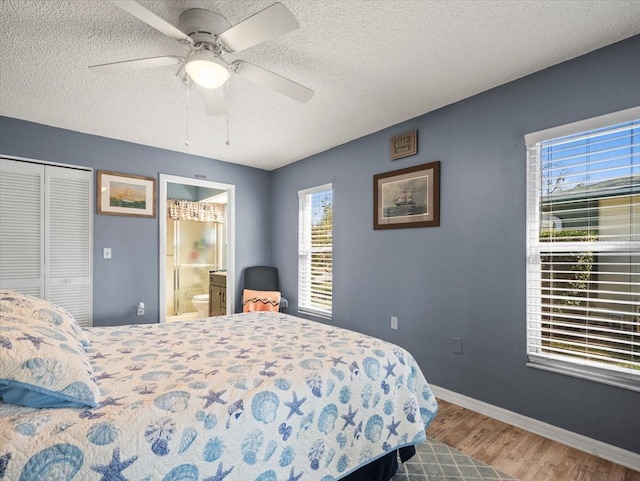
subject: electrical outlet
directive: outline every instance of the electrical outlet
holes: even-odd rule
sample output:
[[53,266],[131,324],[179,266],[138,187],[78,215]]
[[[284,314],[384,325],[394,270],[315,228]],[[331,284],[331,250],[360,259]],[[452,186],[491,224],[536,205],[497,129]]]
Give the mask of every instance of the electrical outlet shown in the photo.
[[145,313],[145,307],[143,302],[139,302],[137,305],[137,315],[139,316],[143,316]]
[[396,330],[398,329],[398,318],[394,316],[392,316],[391,319],[391,329]]
[[462,346],[462,339],[457,337],[451,337],[452,351],[452,352],[457,354],[461,354],[463,353]]

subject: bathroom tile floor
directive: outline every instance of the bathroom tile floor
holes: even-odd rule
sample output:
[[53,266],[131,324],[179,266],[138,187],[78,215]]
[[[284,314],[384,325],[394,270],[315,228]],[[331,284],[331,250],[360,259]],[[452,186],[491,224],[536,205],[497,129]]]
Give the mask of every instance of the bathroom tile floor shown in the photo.
[[177,322],[190,321],[194,320],[198,318],[197,312],[193,312],[191,313],[187,313],[179,315],[171,316],[167,316],[165,320],[166,323]]

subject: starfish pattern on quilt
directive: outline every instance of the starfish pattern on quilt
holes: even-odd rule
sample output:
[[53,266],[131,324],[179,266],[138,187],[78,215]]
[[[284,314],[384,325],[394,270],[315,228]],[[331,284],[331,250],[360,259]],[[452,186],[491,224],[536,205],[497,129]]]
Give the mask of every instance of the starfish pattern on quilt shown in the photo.
[[[198,480],[203,481],[325,481],[351,471],[398,446],[423,442],[425,425],[438,409],[414,359],[399,347],[360,334],[305,322],[291,316],[253,313],[251,317],[238,315],[172,325],[93,328],[87,353],[102,391],[97,407],[74,410],[56,410],[57,418],[48,411],[24,413],[26,422],[8,424],[11,448],[0,452],[13,455],[5,469],[5,479],[18,479],[26,463],[39,468],[36,479],[48,479],[45,475],[60,469],[77,471],[73,478],[100,481]],[[39,428],[37,450],[28,452],[29,440],[23,433],[34,428],[36,418],[48,428]],[[59,456],[56,446],[63,443],[74,445]],[[43,464],[43,448],[51,460]],[[160,338],[168,338],[170,342],[158,345]]]
[[223,463],[219,463],[217,471],[216,473],[217,474],[212,477],[205,478],[203,481],[221,481],[228,475],[229,475],[234,468],[233,466],[229,469],[225,471],[223,469]]
[[293,395],[293,400],[290,402],[284,402],[284,405],[290,408],[290,412],[288,414],[286,419],[288,420],[295,414],[303,416],[303,412],[300,411],[300,406],[307,400],[306,396],[301,399],[299,401],[296,394],[294,390]]
[[358,411],[357,409],[354,413],[354,411],[352,411],[352,407],[353,406],[349,405],[348,409],[349,413],[345,415],[341,415],[341,417],[345,420],[345,424],[342,430],[346,429],[349,425],[355,426],[354,419]]
[[390,375],[395,377],[395,375],[393,371],[396,366],[396,362],[392,364],[390,360],[387,360],[387,364],[384,368],[386,372],[385,381]]
[[91,468],[94,471],[103,475],[101,481],[129,481],[120,473],[125,469],[135,462],[138,458],[137,454],[131,457],[131,458],[123,460],[120,459],[120,448],[115,448],[113,452],[111,462],[107,465],[92,465]]
[[387,437],[387,441],[392,435],[398,436],[397,429],[400,424],[400,421],[395,421],[395,418],[392,418],[392,420],[390,424],[385,427],[389,430],[389,433]]
[[40,348],[41,344],[43,344],[50,345],[50,344],[44,341],[44,337],[36,337],[23,332],[24,337],[16,338],[16,340],[22,340],[29,341],[38,349]]
[[296,475],[293,467],[292,466],[289,477],[287,481],[298,481],[301,477],[303,474],[303,472],[300,472],[300,473]]
[[216,392],[212,390],[209,390],[209,394],[206,396],[198,396],[202,399],[206,400],[204,407],[205,409],[215,403],[223,404],[227,404],[227,401],[222,400],[221,397],[227,391],[226,389],[219,392]]

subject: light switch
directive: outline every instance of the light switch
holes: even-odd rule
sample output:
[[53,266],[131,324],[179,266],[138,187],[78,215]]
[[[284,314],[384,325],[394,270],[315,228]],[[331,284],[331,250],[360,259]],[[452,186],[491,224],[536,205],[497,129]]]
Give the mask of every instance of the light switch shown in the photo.
[[111,259],[112,257],[112,253],[111,248],[103,248],[103,258],[106,259]]

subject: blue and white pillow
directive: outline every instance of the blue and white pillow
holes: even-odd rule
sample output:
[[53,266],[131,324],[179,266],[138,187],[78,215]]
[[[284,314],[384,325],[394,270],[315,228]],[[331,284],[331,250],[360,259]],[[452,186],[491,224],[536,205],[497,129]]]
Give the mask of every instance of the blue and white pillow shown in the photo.
[[52,324],[47,320],[4,313],[0,312],[0,399],[5,403],[34,407],[97,407],[100,398],[100,394],[89,359],[83,347],[75,335]]
[[61,307],[45,300],[41,299],[15,291],[4,289],[0,291],[0,314],[11,314],[19,316],[31,317],[49,322],[61,330],[67,330],[74,334],[79,340],[85,348],[90,346],[90,342],[86,334],[77,323],[74,317],[67,311]]

